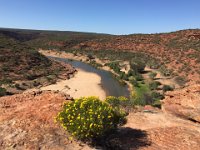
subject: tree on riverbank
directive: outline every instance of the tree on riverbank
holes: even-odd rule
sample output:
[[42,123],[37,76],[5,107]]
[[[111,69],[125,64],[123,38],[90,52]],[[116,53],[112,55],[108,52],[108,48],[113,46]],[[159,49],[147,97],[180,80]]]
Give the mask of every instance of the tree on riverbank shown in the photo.
[[131,69],[135,71],[136,72],[142,73],[143,72],[146,65],[144,61],[138,58],[133,58],[132,60],[131,58],[130,65]]

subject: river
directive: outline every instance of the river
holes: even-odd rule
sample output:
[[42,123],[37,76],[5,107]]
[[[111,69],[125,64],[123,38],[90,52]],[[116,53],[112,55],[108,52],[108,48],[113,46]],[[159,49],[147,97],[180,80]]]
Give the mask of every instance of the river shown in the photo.
[[[70,64],[77,69],[80,69],[86,71],[84,72],[94,73],[98,75],[101,79],[101,86],[104,91],[105,91],[107,97],[108,96],[117,96],[115,97],[122,96],[129,97],[130,94],[129,93],[128,87],[129,86],[120,84],[120,82],[113,77],[112,73],[101,69],[98,69],[86,63],[80,61],[74,60],[68,60],[70,59],[55,57],[49,56],[47,57],[52,58],[58,61],[64,62]],[[88,88],[90,87],[85,87]],[[90,80],[92,80],[91,78]]]

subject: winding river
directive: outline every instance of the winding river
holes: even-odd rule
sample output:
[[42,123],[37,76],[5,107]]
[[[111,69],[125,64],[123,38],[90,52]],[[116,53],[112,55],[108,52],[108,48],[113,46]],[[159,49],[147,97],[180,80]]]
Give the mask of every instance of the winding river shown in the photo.
[[113,77],[112,73],[109,72],[104,70],[98,69],[86,63],[80,61],[74,60],[68,60],[70,59],[56,57],[48,56],[50,58],[54,59],[58,61],[64,62],[70,64],[77,69],[80,69],[85,71],[88,72],[97,74],[101,79],[101,86],[104,91],[105,91],[107,97],[108,96],[124,96],[129,97],[130,94],[129,93],[128,87],[127,85],[123,85]]

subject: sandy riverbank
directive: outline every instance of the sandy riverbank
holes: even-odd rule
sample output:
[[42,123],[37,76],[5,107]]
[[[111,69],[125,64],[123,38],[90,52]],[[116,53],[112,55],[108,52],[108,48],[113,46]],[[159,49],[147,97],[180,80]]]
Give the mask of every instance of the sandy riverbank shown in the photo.
[[65,80],[58,82],[55,84],[40,88],[42,89],[40,90],[56,90],[61,91],[68,94],[74,98],[78,98],[84,96],[97,96],[101,99],[105,99],[106,95],[105,91],[102,89],[101,84],[101,79],[97,74],[93,73],[89,73],[82,70],[78,70],[74,77],[68,80]]
[[24,92],[27,92],[40,90],[44,91],[45,90],[49,90],[60,91],[70,95],[71,97],[75,98],[79,98],[85,96],[96,96],[103,100],[106,96],[106,92],[102,89],[101,84],[101,77],[94,73],[85,72],[85,71],[79,69],[78,71],[73,78],[65,80],[62,80],[54,84],[43,87],[42,87],[39,89],[31,89]]
[[[40,89],[31,89],[24,92],[27,92],[41,90],[50,90],[61,91],[69,95],[74,98],[79,98],[85,96],[96,96],[103,100],[106,96],[106,93],[101,86],[101,77],[98,75],[94,73],[88,72],[83,71],[85,70],[78,69],[78,71],[73,78],[65,80],[58,81],[56,84],[54,84],[39,88]],[[51,52],[49,53],[45,51],[39,51],[43,54],[47,56],[51,56],[63,58],[72,58],[71,54],[63,53],[59,53]]]

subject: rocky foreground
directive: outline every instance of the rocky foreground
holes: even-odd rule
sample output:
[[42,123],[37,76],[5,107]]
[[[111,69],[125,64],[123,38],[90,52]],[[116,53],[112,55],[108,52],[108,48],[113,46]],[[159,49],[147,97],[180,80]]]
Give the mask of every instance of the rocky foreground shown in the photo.
[[162,108],[163,108],[164,111],[190,120],[196,122],[200,123],[200,85],[194,85],[184,89],[168,92],[166,93],[166,97]]
[[[166,112],[150,107],[146,107],[134,110],[129,115],[127,124],[124,126],[116,133],[107,137],[105,144],[109,149],[120,149],[127,150],[131,149],[160,150],[200,150],[200,125],[198,121],[194,122],[189,118],[184,117],[184,118],[177,117],[177,115],[183,111],[176,111],[175,115],[173,110],[180,110],[180,108],[188,110],[189,108],[191,114],[198,112],[200,103],[199,94],[199,90],[200,86],[194,86],[196,87],[191,87],[169,94],[164,101],[163,107]],[[62,106],[64,101],[71,99],[69,96],[61,93],[49,91],[45,91],[41,92],[35,92],[4,97],[0,97],[0,149],[54,149],[58,150],[63,149],[72,150],[83,149],[88,150],[93,148],[86,145],[75,142],[70,142],[68,135],[66,133],[58,124],[54,123],[54,118]],[[179,101],[184,100],[185,105]],[[186,91],[185,94],[181,92]]]
[[54,92],[47,91],[45,92],[34,92],[26,94],[18,94],[13,96],[5,97],[0,98],[0,149],[4,150],[7,149],[31,149],[29,150],[38,149],[78,149],[81,147],[77,144],[71,143],[68,139],[66,134],[54,121],[54,117],[56,116],[62,105],[66,100],[71,99],[68,95],[63,94]]

